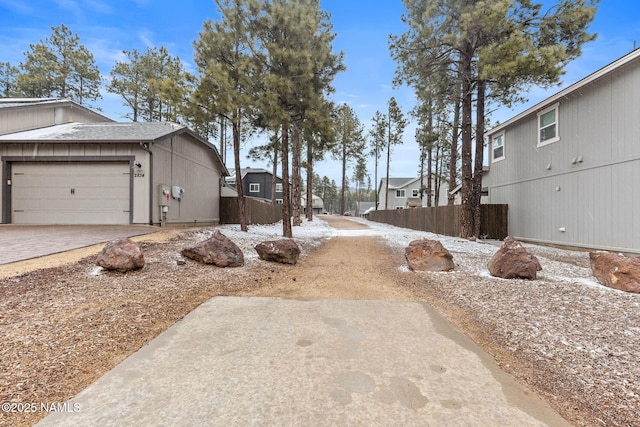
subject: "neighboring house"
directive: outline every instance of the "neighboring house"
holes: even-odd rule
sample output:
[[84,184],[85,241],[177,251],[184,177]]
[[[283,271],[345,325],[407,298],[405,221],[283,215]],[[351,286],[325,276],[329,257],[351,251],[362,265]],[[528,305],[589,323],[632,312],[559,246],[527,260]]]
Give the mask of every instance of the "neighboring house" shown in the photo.
[[[217,223],[219,219],[220,182],[227,172],[215,147],[184,126],[167,123],[116,123],[105,118],[102,122],[82,123],[56,120],[52,123],[45,118],[51,116],[51,104],[46,101],[40,110],[34,103],[0,109],[0,123],[4,123],[8,112],[12,119],[32,123],[33,129],[0,134],[0,164],[2,177],[0,204],[2,223],[27,224],[104,224]],[[65,117],[69,120],[86,120],[91,114],[70,101],[63,101],[68,104],[68,109],[55,112],[54,117]],[[25,107],[24,118],[15,112]],[[8,101],[3,100],[0,104],[8,105]],[[44,127],[35,127],[37,122]]]
[[489,202],[509,204],[509,233],[517,238],[536,242],[640,253],[640,140],[640,50],[636,50],[489,131],[490,171],[483,176],[483,186],[488,187]]
[[[272,199],[272,193],[273,173],[265,169],[257,168],[242,168],[241,175],[243,192],[245,196],[258,198],[266,200],[270,202]],[[275,200],[277,204],[282,204],[283,198],[282,178],[276,176]],[[235,186],[236,181],[235,170],[230,170],[230,176],[225,179],[227,185]]]
[[357,210],[358,212],[358,216],[367,218],[368,214],[368,213],[375,210],[375,202],[358,202]]
[[[323,199],[316,195],[312,193],[312,214],[322,214],[324,211],[324,206]],[[306,195],[306,191],[301,197],[302,212],[306,213],[306,202],[307,200]]]
[[[427,206],[427,198],[420,199],[420,177],[413,177],[409,178],[389,178],[389,192],[385,194],[386,184],[386,178],[382,178],[378,190],[378,210],[384,210],[387,197],[389,201],[386,209],[404,209],[410,207]],[[448,202],[447,195],[448,191],[448,187],[447,183],[443,181],[440,187],[439,198],[437,202],[433,201],[433,206],[445,206]],[[425,176],[424,181],[426,187],[427,178]]]
[[81,123],[104,122],[114,122],[114,120],[86,108],[70,100],[51,98],[0,98],[0,135],[36,129],[62,124],[76,122]]

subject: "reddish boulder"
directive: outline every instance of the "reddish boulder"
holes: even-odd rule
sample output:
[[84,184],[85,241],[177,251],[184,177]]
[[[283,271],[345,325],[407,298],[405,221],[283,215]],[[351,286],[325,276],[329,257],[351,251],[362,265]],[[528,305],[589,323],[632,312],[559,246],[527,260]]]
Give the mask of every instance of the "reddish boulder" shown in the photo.
[[490,260],[488,264],[489,271],[493,276],[508,279],[518,278],[529,279],[536,279],[536,273],[543,269],[536,257],[528,253],[521,243],[509,235],[504,241],[503,245],[494,255]]
[[602,285],[627,292],[640,293],[640,258],[633,258],[627,257],[621,254],[616,254],[604,251],[589,252],[590,263],[593,274]]
[[97,256],[95,262],[99,266],[109,270],[113,270],[125,273],[132,270],[142,268],[145,264],[143,252],[139,244],[127,238],[121,238],[113,241],[107,244]]
[[271,261],[286,264],[290,264],[295,265],[300,254],[300,250],[295,241],[288,239],[281,239],[283,240],[271,241],[266,241],[254,246],[261,260]]
[[427,239],[423,239],[410,242],[409,246],[405,248],[405,255],[409,268],[414,271],[448,271],[454,269],[453,257],[443,246],[439,241]]
[[182,256],[207,264],[212,264],[218,267],[238,267],[244,265],[244,257],[240,248],[233,242],[217,230],[212,237],[205,241],[191,248],[186,248],[181,251]]

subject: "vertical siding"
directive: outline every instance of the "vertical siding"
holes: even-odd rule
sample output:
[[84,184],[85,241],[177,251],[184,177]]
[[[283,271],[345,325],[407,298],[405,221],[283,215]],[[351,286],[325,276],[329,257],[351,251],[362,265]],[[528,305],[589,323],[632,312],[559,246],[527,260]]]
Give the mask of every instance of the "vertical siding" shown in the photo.
[[[492,164],[483,184],[489,188],[489,203],[509,203],[509,218],[510,234],[524,238],[555,243],[600,248],[619,249],[640,252],[640,191],[637,184],[640,180],[640,73],[640,59],[629,64],[571,93],[559,101],[559,129],[560,141],[537,148],[537,116],[534,112],[504,129],[506,159]],[[558,231],[563,226],[566,232]]]
[[[184,223],[205,222],[210,223],[219,221],[219,205],[220,201],[219,180],[221,176],[221,172],[214,159],[213,152],[186,134],[181,134],[154,144],[154,186],[156,190],[161,183],[171,186],[179,186],[184,188],[185,192],[181,201],[171,200],[167,218],[168,222]],[[160,216],[160,210],[158,200],[156,200],[154,214],[154,222],[159,222]]]

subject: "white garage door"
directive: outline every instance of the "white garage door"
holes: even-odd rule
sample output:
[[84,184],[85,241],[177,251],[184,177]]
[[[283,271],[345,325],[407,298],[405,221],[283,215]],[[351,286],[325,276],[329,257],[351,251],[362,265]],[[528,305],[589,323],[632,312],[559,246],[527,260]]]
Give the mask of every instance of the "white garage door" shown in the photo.
[[32,163],[15,162],[12,166],[12,183],[11,198],[12,222],[16,224],[128,224],[130,207],[130,171],[128,162],[42,162]]

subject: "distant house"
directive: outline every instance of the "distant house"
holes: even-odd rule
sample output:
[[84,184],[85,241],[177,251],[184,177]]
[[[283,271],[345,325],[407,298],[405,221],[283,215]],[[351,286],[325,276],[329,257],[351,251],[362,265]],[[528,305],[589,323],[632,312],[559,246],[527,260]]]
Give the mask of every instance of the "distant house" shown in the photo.
[[364,218],[368,218],[368,215],[370,212],[375,210],[375,202],[359,202],[357,203],[358,207],[357,208],[358,216]]
[[[320,214],[324,213],[324,206],[323,199],[318,196],[314,194],[312,194],[312,213],[315,214]],[[302,211],[306,213],[306,193],[301,196]]]
[[[272,172],[265,169],[257,168],[242,168],[241,173],[242,185],[244,196],[262,199],[270,202],[272,199],[272,184],[275,178],[276,185],[274,197],[276,204],[282,204],[283,200],[283,181],[281,177],[277,176],[274,177]],[[236,183],[236,179],[235,170],[230,170],[230,175],[225,180],[227,185],[234,187]]]
[[67,99],[47,98],[0,98],[0,135],[48,127],[72,122],[81,123],[108,122],[114,122],[114,120]]
[[636,50],[487,132],[490,157],[490,170],[483,176],[483,186],[487,187],[489,202],[509,204],[509,233],[517,238],[537,242],[640,253],[640,130],[640,50]]
[[220,181],[228,173],[215,147],[184,126],[170,123],[119,123],[68,100],[0,99],[0,171],[2,175],[0,203],[2,223],[25,224],[113,224],[218,223],[219,217]]
[[[388,193],[385,192],[386,186],[386,178],[382,178],[378,190],[378,210],[384,210],[387,198],[388,200],[388,205],[387,209],[403,209],[411,207],[427,206],[427,197],[420,199],[420,177],[413,177],[409,178],[389,178],[389,189]],[[447,205],[448,201],[447,195],[449,190],[448,186],[446,182],[442,182],[440,188],[439,197],[437,202],[434,200],[433,206],[442,206]],[[426,186],[427,178],[424,177],[424,182]]]

